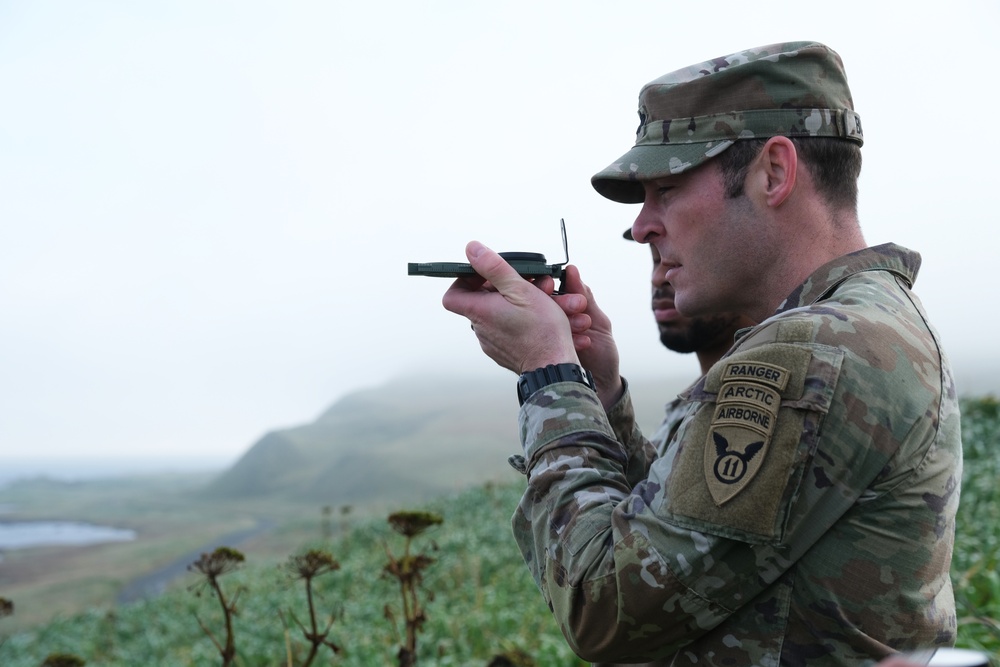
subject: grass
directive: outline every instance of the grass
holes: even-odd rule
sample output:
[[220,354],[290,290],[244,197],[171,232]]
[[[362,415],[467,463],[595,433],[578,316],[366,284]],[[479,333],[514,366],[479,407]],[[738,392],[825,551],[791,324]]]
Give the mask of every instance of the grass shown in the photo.
[[[521,648],[542,664],[585,665],[570,654],[510,538],[509,516],[520,495],[519,485],[488,485],[434,505],[445,522],[422,537],[424,549],[436,560],[424,573],[424,591],[432,591],[434,599],[428,603],[419,646],[419,665],[485,665],[494,654]],[[11,636],[0,650],[0,661],[6,667],[37,666],[44,655],[57,652],[76,653],[94,664],[109,666],[219,664],[219,653],[198,626],[196,615],[210,627],[222,627],[224,620],[206,591],[197,597],[192,590],[180,587],[157,598],[107,611],[95,610],[69,618],[58,619],[34,631]],[[302,548],[328,548],[342,568],[313,583],[321,617],[334,616],[330,638],[343,648],[334,663],[347,666],[392,665],[404,631],[385,620],[387,604],[401,620],[398,583],[383,574],[386,544],[398,550],[401,538],[383,520],[367,520],[333,545],[314,541]],[[238,665],[282,665],[286,650],[286,636],[278,615],[291,611],[304,618],[305,593],[278,563],[250,565],[228,575],[222,584],[231,591],[242,587],[235,624]],[[303,655],[307,648],[299,637],[298,649]]]
[[988,651],[995,655],[1000,654],[1000,539],[1000,402],[992,396],[980,400],[964,402],[962,415],[964,464],[963,485],[957,521],[955,548],[952,567],[959,621],[959,645]]
[[[492,484],[425,504],[444,521],[416,538],[416,548],[435,559],[424,572],[423,591],[430,594],[418,644],[418,664],[431,666],[486,665],[494,655],[523,652],[541,666],[575,667],[585,665],[570,652],[519,556],[510,533],[509,518],[519,498],[523,482]],[[217,604],[203,588],[190,589],[198,580],[193,573],[184,585],[155,599],[113,608],[100,608],[58,618],[31,631],[4,636],[12,618],[0,618],[0,663],[7,667],[37,667],[47,654],[68,653],[86,657],[88,664],[105,666],[219,664],[219,652],[198,625],[199,618],[209,627],[222,628],[224,620]],[[317,511],[311,539],[301,541],[304,528],[283,534],[287,545],[329,551],[341,567],[312,583],[322,627],[332,618],[329,638],[343,649],[334,657],[326,653],[321,663],[356,667],[393,665],[404,635],[398,582],[384,573],[388,550],[399,554],[402,542],[383,517],[357,517],[352,530],[331,541],[321,540]],[[1000,468],[1000,402],[990,397],[963,402],[963,434],[966,462],[952,571],[959,617],[958,645],[1000,655]],[[306,594],[300,582],[289,576],[283,557],[248,558],[246,566],[225,576],[221,583],[230,593],[242,588],[233,627],[238,649],[234,664],[246,667],[287,665],[290,651],[300,664],[310,648],[295,627],[284,627],[281,618],[306,618]],[[0,596],[18,600],[0,588]]]

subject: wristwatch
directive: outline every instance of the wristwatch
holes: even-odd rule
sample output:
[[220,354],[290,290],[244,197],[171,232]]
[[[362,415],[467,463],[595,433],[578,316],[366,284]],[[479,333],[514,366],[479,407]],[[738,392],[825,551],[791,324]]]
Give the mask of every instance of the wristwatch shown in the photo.
[[578,382],[596,391],[596,387],[591,373],[578,364],[570,363],[562,363],[558,364],[551,364],[544,367],[522,373],[517,382],[517,393],[520,406],[534,393],[545,386],[559,382]]

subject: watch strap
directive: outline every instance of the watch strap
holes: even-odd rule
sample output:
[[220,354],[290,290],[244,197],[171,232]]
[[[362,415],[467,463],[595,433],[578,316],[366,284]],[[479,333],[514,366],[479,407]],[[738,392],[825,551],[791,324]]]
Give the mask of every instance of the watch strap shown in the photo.
[[577,382],[583,384],[596,391],[596,387],[591,373],[578,364],[570,363],[562,363],[558,364],[552,364],[530,371],[522,373],[517,382],[517,393],[520,406],[534,393],[545,386],[559,382]]

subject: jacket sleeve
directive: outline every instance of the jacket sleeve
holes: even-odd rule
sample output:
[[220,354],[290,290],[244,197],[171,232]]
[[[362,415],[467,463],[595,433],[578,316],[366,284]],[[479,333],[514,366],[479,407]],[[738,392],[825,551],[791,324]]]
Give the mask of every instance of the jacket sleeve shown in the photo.
[[626,455],[625,474],[629,485],[634,486],[647,477],[650,467],[657,456],[655,445],[645,438],[635,419],[635,413],[627,380],[622,378],[625,390],[622,396],[617,403],[607,410],[607,419],[613,431],[616,440],[622,444]]

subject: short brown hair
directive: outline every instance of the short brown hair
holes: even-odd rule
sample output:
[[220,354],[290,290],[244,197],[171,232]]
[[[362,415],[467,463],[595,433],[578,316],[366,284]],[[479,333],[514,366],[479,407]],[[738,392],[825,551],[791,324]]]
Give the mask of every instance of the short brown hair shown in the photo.
[[[856,143],[835,138],[790,138],[798,154],[815,180],[819,191],[830,206],[839,209],[846,209],[856,212],[858,195],[858,179],[861,170],[862,160],[860,148]],[[762,149],[767,139],[749,139],[737,141],[717,157],[723,175],[726,197],[733,198],[742,195],[749,165]]]

